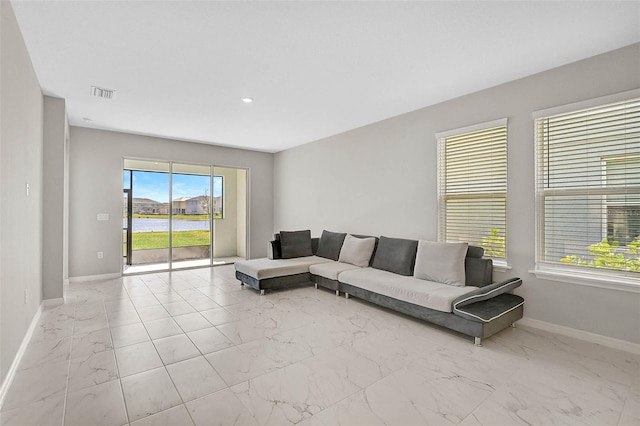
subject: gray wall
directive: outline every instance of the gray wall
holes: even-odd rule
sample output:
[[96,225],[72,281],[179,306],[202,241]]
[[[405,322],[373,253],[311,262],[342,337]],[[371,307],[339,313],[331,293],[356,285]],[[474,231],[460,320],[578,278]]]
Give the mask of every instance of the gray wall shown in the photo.
[[238,195],[237,190],[237,169],[222,167],[214,167],[214,175],[219,176],[223,176],[223,187],[224,201],[223,210],[224,214],[222,219],[214,219],[213,239],[214,237],[213,252],[213,257],[228,257],[237,255],[237,229],[238,225],[237,220],[237,199]]
[[625,91],[640,87],[640,43],[628,47],[373,124],[276,154],[274,166],[274,230],[310,229],[318,237],[323,229],[356,233],[437,240],[436,133],[501,118],[508,117],[508,259],[513,269],[505,273],[496,273],[496,279],[520,275],[525,283],[517,292],[527,298],[525,315],[530,318],[633,342],[640,343],[640,294],[538,279],[529,272],[535,266],[534,127],[531,112]]
[[247,231],[246,227],[247,217],[247,170],[237,170],[237,219],[236,255],[240,257],[246,257],[247,253],[246,245]]
[[68,251],[65,237],[68,233],[66,220],[68,215],[66,202],[68,194],[67,186],[68,182],[68,125],[65,101],[63,99],[44,96],[44,105],[43,174],[46,178],[43,183],[43,200],[45,208],[43,219],[43,299],[63,298],[63,283],[67,276],[67,257]]
[[[249,257],[261,257],[266,255],[266,242],[272,237],[273,217],[273,154],[250,151],[106,131],[72,127],[70,131],[69,268],[69,278],[118,273],[121,271],[122,234],[121,236],[122,161],[124,157],[131,158],[172,161],[197,164],[208,163],[220,166],[246,168],[250,170],[249,231],[250,238]],[[109,213],[109,221],[96,221],[97,213]],[[99,250],[104,252],[104,259],[97,259],[96,254]]]
[[[42,300],[42,240],[43,196],[42,188],[43,174],[43,96],[10,3],[3,0],[0,4],[0,211],[0,382],[4,381],[23,338]],[[29,197],[26,196],[26,183],[30,186]],[[27,295],[26,304],[24,299],[25,291]]]

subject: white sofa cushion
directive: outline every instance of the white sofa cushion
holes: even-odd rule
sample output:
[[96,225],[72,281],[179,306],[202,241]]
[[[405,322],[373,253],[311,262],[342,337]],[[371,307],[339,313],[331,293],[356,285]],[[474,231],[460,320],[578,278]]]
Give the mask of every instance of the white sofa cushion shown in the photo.
[[362,269],[345,271],[339,274],[339,281],[353,286],[427,308],[445,312],[452,312],[452,302],[458,297],[471,292],[478,288],[473,286],[458,287],[436,282],[428,281],[372,268],[364,268]]
[[264,279],[292,275],[309,272],[309,266],[315,264],[332,262],[332,260],[315,256],[304,257],[285,259],[272,259],[264,258],[241,261],[235,263],[235,270],[259,280]]
[[351,235],[347,235],[344,240],[340,253],[339,262],[351,264],[360,267],[368,267],[376,243],[375,238],[358,238]]
[[331,261],[333,262],[310,265],[309,270],[312,274],[323,277],[329,279],[337,281],[340,273],[349,270],[360,269],[360,267],[347,263],[336,261]]
[[437,282],[453,286],[465,286],[465,258],[468,247],[468,243],[448,243],[419,240],[418,245],[414,273],[414,277],[420,279]]

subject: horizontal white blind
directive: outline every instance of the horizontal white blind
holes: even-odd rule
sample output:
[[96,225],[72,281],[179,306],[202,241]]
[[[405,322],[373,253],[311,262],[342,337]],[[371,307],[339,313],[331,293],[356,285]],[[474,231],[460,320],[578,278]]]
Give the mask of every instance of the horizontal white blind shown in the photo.
[[439,139],[439,232],[441,241],[454,242],[466,242],[470,244],[483,246],[487,256],[506,260],[506,205],[507,183],[507,125],[502,125],[461,134],[454,134]]
[[538,235],[538,263],[583,268],[590,268],[591,272],[640,272],[640,259],[638,255],[640,228],[640,98],[548,117],[541,117],[536,120]]

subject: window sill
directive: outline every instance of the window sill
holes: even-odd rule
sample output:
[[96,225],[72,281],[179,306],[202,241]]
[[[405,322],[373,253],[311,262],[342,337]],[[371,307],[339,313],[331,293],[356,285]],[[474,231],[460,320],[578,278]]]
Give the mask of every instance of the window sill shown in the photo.
[[502,260],[493,259],[493,269],[498,272],[505,272],[512,269],[512,266],[507,263],[506,261]]
[[579,271],[569,271],[565,269],[546,267],[537,267],[527,272],[534,274],[537,278],[586,286],[616,290],[634,293],[640,293],[640,281],[636,279],[620,276],[607,276],[596,274],[592,274]]

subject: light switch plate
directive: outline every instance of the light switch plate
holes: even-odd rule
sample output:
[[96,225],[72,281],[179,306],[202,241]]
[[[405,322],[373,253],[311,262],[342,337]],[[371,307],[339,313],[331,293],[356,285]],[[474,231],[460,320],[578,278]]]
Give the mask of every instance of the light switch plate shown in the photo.
[[101,213],[97,214],[97,220],[100,221],[108,221],[109,219],[109,214],[105,213]]

